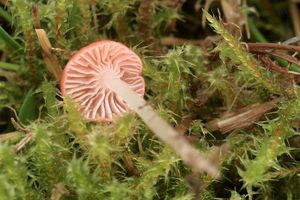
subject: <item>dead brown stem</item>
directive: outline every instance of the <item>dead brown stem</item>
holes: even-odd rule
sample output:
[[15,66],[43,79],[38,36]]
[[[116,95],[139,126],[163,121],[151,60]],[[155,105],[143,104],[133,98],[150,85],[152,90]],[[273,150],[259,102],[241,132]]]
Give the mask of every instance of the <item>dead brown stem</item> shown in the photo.
[[292,79],[293,78],[291,74],[290,76],[288,69],[286,68],[281,67],[268,57],[266,56],[259,56],[260,61],[262,62],[263,66],[272,71],[273,71],[284,74],[285,75]]
[[[30,131],[29,129],[23,128],[20,124],[16,122],[14,118],[11,118],[11,121],[16,130],[20,132],[24,132],[26,134],[24,138],[15,146],[15,152],[18,153],[32,140],[33,136],[33,135]],[[14,136],[14,133],[10,133],[10,135],[6,135],[9,137],[7,137],[8,139]]]
[[140,173],[134,165],[132,161],[132,160],[129,159],[127,155],[124,155],[122,158],[122,160],[127,169],[129,174],[132,176],[139,177],[140,175]]
[[27,133],[25,137],[15,146],[15,152],[18,153],[31,141],[33,137],[32,133]]
[[60,80],[62,72],[62,70],[57,58],[51,51],[52,47],[50,42],[45,31],[42,29],[35,29],[36,33],[38,37],[41,48],[43,54],[44,60],[49,71],[55,78],[56,80]]
[[39,10],[37,5],[35,3],[32,7],[32,12],[34,27],[38,29],[42,28],[41,27],[39,14]]
[[269,54],[276,57],[281,58],[289,62],[297,65],[300,66],[300,61],[294,57],[286,54],[272,52],[268,52],[268,54]]
[[29,132],[29,130],[25,128],[24,128],[17,122],[16,122],[14,118],[11,118],[11,120],[12,124],[17,131],[24,132]]
[[227,133],[233,130],[247,127],[253,124],[257,121],[262,117],[262,115],[271,110],[274,109],[279,101],[278,99],[272,101],[261,104],[256,104],[245,107],[237,111],[229,113],[221,117],[208,122],[206,126],[209,131],[215,131],[217,130],[223,133]]
[[247,49],[251,52],[261,52],[263,50],[283,50],[296,52],[300,52],[300,47],[298,46],[292,45],[288,45],[272,43],[247,43]]

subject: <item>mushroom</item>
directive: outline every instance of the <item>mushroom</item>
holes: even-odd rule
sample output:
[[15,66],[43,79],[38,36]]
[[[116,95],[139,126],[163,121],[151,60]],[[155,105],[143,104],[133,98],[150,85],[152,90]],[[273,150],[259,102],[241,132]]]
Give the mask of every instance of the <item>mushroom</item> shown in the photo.
[[97,41],[79,50],[70,60],[65,67],[61,81],[61,89],[63,96],[69,96],[79,105],[79,109],[86,119],[93,121],[112,121],[114,117],[122,115],[128,107],[138,114],[145,123],[162,141],[171,146],[174,150],[182,159],[187,164],[196,172],[205,171],[213,176],[217,176],[218,172],[217,167],[210,161],[206,159],[198,150],[191,146],[184,136],[176,132],[174,128],[164,121],[143,98],[145,87],[144,79],[140,75],[143,65],[138,55],[122,44],[112,41]]
[[142,62],[138,56],[127,47],[119,43],[111,41],[98,41],[100,42],[95,42],[83,48],[73,56],[67,64],[63,73],[61,81],[61,88],[62,94],[70,96],[75,102],[79,104],[85,118],[92,121],[112,121],[113,117],[126,112],[127,105],[117,93],[115,92],[113,87],[121,87],[125,85],[135,92],[141,97],[143,97],[145,90],[145,86],[144,79],[140,75],[143,67]]

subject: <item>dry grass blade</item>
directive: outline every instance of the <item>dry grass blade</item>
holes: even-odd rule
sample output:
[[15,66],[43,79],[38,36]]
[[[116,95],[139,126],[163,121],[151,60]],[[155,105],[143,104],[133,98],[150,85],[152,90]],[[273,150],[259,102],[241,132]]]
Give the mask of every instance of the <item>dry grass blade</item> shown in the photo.
[[57,58],[51,51],[52,47],[50,42],[45,31],[42,29],[35,29],[42,51],[44,59],[45,62],[50,73],[54,76],[56,80],[60,80],[62,72],[62,70]]

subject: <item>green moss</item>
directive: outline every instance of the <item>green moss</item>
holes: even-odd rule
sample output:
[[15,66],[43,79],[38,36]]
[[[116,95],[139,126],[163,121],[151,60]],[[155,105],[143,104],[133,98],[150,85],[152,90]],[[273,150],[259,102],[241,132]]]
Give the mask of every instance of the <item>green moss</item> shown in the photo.
[[[197,10],[200,5],[191,0],[182,1],[110,0],[65,0],[49,1],[27,0],[11,0],[0,11],[8,23],[2,26],[0,73],[0,134],[20,129],[17,137],[0,143],[0,199],[55,199],[55,195],[61,195],[61,199],[166,199],[189,200],[199,198],[204,200],[219,199],[243,200],[248,198],[259,199],[299,199],[299,146],[297,142],[291,143],[291,138],[296,140],[299,134],[299,98],[298,86],[284,78],[285,74],[279,74],[262,67],[257,58],[246,51],[242,43],[243,39],[235,37],[225,24],[206,13],[206,17],[216,33],[209,28],[201,26],[201,10]],[[142,75],[145,79],[146,87],[145,99],[154,107],[167,122],[183,133],[194,146],[203,151],[215,161],[220,157],[220,169],[221,175],[217,181],[204,174],[195,174],[176,156],[172,150],[157,139],[135,113],[129,112],[111,123],[87,122],[77,109],[77,105],[69,97],[61,97],[58,82],[54,82],[47,70],[34,30],[33,4],[37,8],[42,28],[46,31],[53,47],[61,49],[54,52],[62,67],[68,62],[68,54],[72,55],[82,47],[98,39],[107,39],[121,41],[138,53],[144,64]],[[245,106],[270,101],[276,98],[280,100],[278,106],[254,123],[242,129],[237,129],[225,134],[218,132],[209,132],[206,127],[206,122],[231,114],[240,112]],[[251,22],[259,26],[262,35],[251,39],[266,37],[269,41],[279,41],[285,31],[292,32],[291,28],[284,30],[277,24],[292,24],[280,12],[276,13],[276,23],[269,20],[275,15],[271,9],[288,8],[289,1],[271,4],[271,8],[255,0],[248,0],[249,7],[254,5],[261,17]],[[196,40],[188,40],[186,44],[180,45],[176,44],[179,40],[167,40],[175,45],[165,46],[159,44],[168,36],[173,36]],[[25,134],[32,134],[32,138],[19,153],[15,153],[15,146],[24,138]],[[230,147],[230,153],[216,151],[215,147],[223,144]],[[15,118],[23,127],[11,123],[11,117]],[[211,7],[222,6],[217,0]],[[210,35],[218,36],[206,40],[201,40]],[[273,34],[268,34],[270,30],[280,29]],[[251,9],[244,4],[242,9]],[[25,52],[17,51],[22,47]]]

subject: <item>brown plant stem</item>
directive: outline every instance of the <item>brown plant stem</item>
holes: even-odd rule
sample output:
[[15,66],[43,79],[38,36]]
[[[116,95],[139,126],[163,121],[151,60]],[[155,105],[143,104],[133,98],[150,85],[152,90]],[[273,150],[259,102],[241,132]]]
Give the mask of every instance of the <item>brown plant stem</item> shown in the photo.
[[38,29],[42,28],[41,27],[39,14],[39,10],[37,5],[35,3],[32,7],[32,12],[34,27]]
[[140,177],[140,173],[134,165],[134,164],[130,158],[126,155],[125,154],[122,158],[122,160],[128,171],[128,172],[131,176]]
[[24,132],[26,134],[24,138],[20,141],[19,142],[19,143],[15,145],[15,152],[17,153],[21,152],[22,149],[32,140],[33,136],[33,135],[30,131],[30,130],[23,127],[18,123],[16,122],[14,118],[11,118],[11,121],[16,130],[20,132]]
[[246,43],[246,47],[248,51],[253,52],[260,52],[262,50],[283,50],[296,52],[300,52],[300,48],[299,46],[291,45],[280,44],[272,43]]
[[49,71],[55,78],[56,80],[60,80],[61,79],[62,71],[61,67],[56,56],[51,52],[52,47],[50,42],[45,31],[42,29],[35,29],[36,33],[38,37],[41,48],[43,54],[44,60]]
[[33,134],[31,133],[27,133],[25,137],[15,146],[15,150],[17,154],[18,153],[32,140],[33,136]]
[[247,127],[253,124],[261,118],[263,114],[275,108],[276,108],[277,104],[279,101],[278,99],[272,101],[261,104],[256,104],[245,107],[239,110],[234,112],[228,113],[221,117],[210,121],[206,124],[206,128],[210,131],[215,131],[217,130],[223,133],[227,133],[233,130]]
[[271,52],[269,53],[268,51],[268,55],[269,54],[276,57],[281,58],[289,62],[297,65],[300,66],[300,61],[294,57],[286,54]]
[[259,56],[259,58],[264,67],[268,69],[269,70],[276,72],[281,73],[287,76],[292,79],[293,78],[289,73],[288,69],[286,68],[284,68],[280,66],[269,57],[267,56]]

